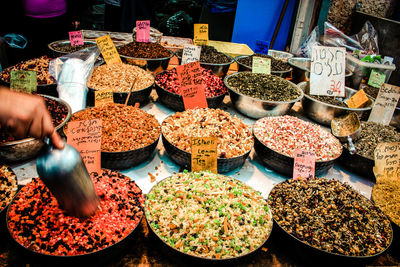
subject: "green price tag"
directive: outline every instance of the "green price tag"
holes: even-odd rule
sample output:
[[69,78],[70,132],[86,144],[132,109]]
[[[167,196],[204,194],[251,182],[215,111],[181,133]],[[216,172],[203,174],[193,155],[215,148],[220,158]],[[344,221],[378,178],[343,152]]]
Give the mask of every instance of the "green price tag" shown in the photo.
[[17,91],[31,93],[37,90],[37,75],[36,71],[11,71],[10,74],[10,89]]
[[271,74],[271,61],[269,58],[257,57],[253,57],[252,66],[252,73],[258,73]]
[[374,70],[371,70],[371,73],[368,81],[368,85],[378,88],[380,88],[383,83],[385,82],[386,76],[383,72],[378,71]]

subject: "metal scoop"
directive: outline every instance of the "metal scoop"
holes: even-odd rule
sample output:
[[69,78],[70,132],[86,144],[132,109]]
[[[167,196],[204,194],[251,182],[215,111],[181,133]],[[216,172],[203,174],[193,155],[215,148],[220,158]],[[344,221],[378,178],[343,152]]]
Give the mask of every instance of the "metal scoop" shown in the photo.
[[342,142],[348,142],[349,152],[352,155],[356,153],[356,149],[353,143],[353,140],[357,139],[361,131],[361,126],[359,118],[356,113],[353,112],[343,117],[338,118],[334,118],[331,122],[331,126],[332,134],[338,138]]
[[55,149],[50,142],[49,138],[45,138],[44,142],[45,144],[37,159],[37,171],[41,179],[55,197],[62,208],[63,208],[71,215],[81,217],[86,217],[92,215],[97,209],[99,205],[99,199],[95,191],[94,186],[82,159],[78,151],[66,143],[63,149]]

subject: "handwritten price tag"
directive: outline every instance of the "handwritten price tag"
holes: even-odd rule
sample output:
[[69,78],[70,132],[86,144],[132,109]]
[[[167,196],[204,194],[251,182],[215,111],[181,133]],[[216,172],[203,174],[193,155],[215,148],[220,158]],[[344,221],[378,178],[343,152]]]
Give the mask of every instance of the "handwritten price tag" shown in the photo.
[[10,89],[17,91],[29,93],[36,91],[37,87],[37,75],[36,71],[11,71],[10,74]]
[[68,122],[67,135],[67,143],[73,146],[80,153],[82,158],[89,173],[94,172],[100,172],[101,168],[101,147],[102,125],[102,121],[98,119],[90,120],[74,121]]
[[391,120],[398,101],[400,96],[400,87],[384,83],[383,83],[379,91],[373,107],[368,120],[373,122],[380,123],[384,125],[389,125]]
[[368,80],[368,85],[372,86],[373,87],[380,88],[383,83],[384,83],[386,79],[386,75],[383,72],[377,71],[373,69],[371,72],[370,76]]
[[347,106],[350,108],[360,108],[365,106],[369,100],[363,89],[361,89],[349,99],[346,102]]
[[344,47],[312,46],[312,56],[310,74],[310,95],[317,95],[338,96],[345,97],[345,58],[346,52]]
[[217,137],[191,137],[191,171],[197,172],[205,170],[209,170],[214,173],[217,173]]
[[208,45],[209,38],[208,29],[208,24],[194,24],[194,38],[193,43],[200,46],[203,45]]
[[295,152],[293,172],[293,179],[297,179],[300,177],[304,179],[309,179],[314,177],[315,175],[315,153],[311,151],[305,151],[297,149]]
[[69,36],[71,44],[71,46],[75,46],[84,45],[82,34],[82,32],[80,31],[71,31],[70,33],[69,31]]
[[113,97],[113,93],[112,89],[105,89],[103,90],[99,90],[95,91],[95,107],[100,106],[107,103],[113,103],[114,101]]
[[110,35],[106,35],[95,39],[98,47],[100,50],[104,59],[106,62],[106,64],[121,64],[122,62],[118,52],[110,37]]
[[255,48],[254,52],[256,53],[268,55],[268,52],[270,43],[268,41],[256,40],[255,44]]
[[142,21],[136,21],[136,41],[139,42],[150,42],[150,20],[146,20]]
[[176,67],[178,81],[180,85],[181,91],[183,98],[185,109],[202,108],[207,108],[208,106],[205,93],[205,86],[202,80],[202,71],[200,65],[198,61],[194,62],[183,65]]
[[201,47],[201,46],[186,44],[183,49],[182,60],[181,64],[183,65],[189,63],[197,61],[200,61]]
[[271,61],[269,58],[257,57],[253,57],[252,64],[252,73],[258,73],[271,74]]
[[400,142],[394,142],[390,143],[381,143],[376,147],[374,152],[375,166],[373,167],[373,171],[377,180],[386,178],[398,180],[400,183]]

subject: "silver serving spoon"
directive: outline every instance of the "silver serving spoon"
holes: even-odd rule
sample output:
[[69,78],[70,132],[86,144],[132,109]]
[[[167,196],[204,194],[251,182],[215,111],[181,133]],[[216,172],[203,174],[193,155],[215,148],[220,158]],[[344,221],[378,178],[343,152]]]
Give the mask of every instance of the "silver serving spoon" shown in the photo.
[[63,208],[71,215],[81,217],[86,217],[92,215],[97,209],[99,205],[99,199],[95,191],[94,186],[82,159],[78,151],[73,147],[67,144],[61,149],[55,149],[47,136],[44,140],[44,145],[37,159],[37,171],[41,179],[55,197],[62,208]]
[[341,118],[334,118],[331,122],[331,126],[332,134],[338,138],[342,142],[348,142],[349,152],[352,155],[356,153],[356,149],[353,142],[359,135],[361,131],[361,124],[358,115],[353,112]]

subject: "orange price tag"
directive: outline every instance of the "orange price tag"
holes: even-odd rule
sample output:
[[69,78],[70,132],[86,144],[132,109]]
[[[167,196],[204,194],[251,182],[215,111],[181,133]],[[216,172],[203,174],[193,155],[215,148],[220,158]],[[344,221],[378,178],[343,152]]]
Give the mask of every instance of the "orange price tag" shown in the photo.
[[103,90],[99,90],[95,91],[95,107],[100,106],[107,103],[113,103],[114,101],[113,97],[113,93],[112,89],[105,89]]
[[202,71],[199,62],[196,61],[183,65],[176,67],[177,75],[181,90],[181,94],[183,98],[185,109],[202,108],[207,108],[208,106],[205,93],[205,86],[202,80]]
[[217,137],[191,137],[191,171],[196,172],[207,170],[209,170],[214,173],[217,173]]
[[363,89],[361,89],[349,99],[346,102],[347,106],[350,108],[359,108],[364,107],[364,106],[369,100]]
[[72,121],[68,123],[67,132],[67,143],[77,149],[81,156],[89,173],[94,172],[101,172],[101,147],[102,125],[102,119],[94,119],[92,120]]
[[110,35],[106,35],[95,39],[98,47],[100,50],[103,57],[106,62],[106,64],[118,64],[122,63],[121,59],[117,50],[110,37]]
[[311,151],[304,151],[299,149],[295,151],[295,152],[293,172],[293,179],[297,179],[301,177],[301,178],[308,179],[313,178],[315,175],[315,153]]

